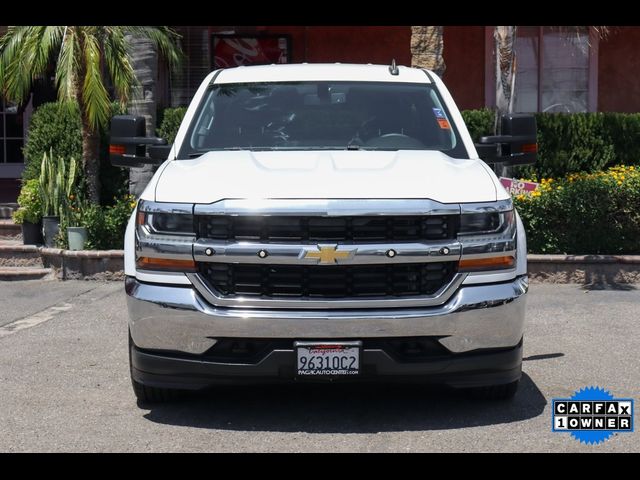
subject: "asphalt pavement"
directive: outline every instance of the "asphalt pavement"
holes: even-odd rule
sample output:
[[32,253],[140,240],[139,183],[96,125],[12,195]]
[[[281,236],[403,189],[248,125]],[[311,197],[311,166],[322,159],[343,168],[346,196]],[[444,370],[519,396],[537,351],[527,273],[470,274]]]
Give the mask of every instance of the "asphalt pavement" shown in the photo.
[[551,433],[551,398],[571,396],[577,388],[594,385],[609,389],[615,396],[640,399],[640,290],[634,287],[600,290],[573,285],[532,285],[528,298],[528,312],[524,348],[523,380],[515,399],[509,403],[482,402],[448,390],[413,386],[314,385],[225,387],[171,404],[142,409],[137,405],[130,385],[127,352],[127,319],[122,283],[26,281],[0,283],[0,452],[163,452],[167,451],[246,452],[465,452],[469,451],[506,452],[533,451],[640,452],[640,433],[618,434],[601,445],[583,445],[566,433]]

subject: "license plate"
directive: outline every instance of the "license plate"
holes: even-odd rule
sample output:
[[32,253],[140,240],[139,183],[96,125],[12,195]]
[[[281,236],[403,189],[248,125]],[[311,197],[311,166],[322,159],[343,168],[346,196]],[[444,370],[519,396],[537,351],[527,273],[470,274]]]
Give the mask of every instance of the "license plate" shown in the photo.
[[297,352],[297,371],[299,376],[327,376],[358,375],[360,367],[360,354],[361,342],[296,342],[295,345]]

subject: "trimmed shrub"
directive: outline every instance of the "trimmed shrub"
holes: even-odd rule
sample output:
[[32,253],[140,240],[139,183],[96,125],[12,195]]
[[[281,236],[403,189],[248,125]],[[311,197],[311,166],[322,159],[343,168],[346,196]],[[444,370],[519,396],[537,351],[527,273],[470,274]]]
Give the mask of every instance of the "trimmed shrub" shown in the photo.
[[186,111],[186,107],[179,107],[177,108],[167,108],[162,111],[162,116],[161,121],[159,118],[159,126],[157,129],[157,136],[167,139],[169,144],[173,143],[178,130]]
[[614,148],[614,155],[616,163],[628,165],[640,165],[640,114],[614,113],[602,113],[604,117],[601,134],[610,141]]
[[20,208],[13,213],[13,219],[16,224],[21,224],[25,222],[38,223],[42,217],[42,203],[40,195],[39,179],[32,179],[27,181],[23,184],[17,200]]
[[593,172],[598,171],[615,162],[613,139],[603,136],[605,121],[604,115],[600,113],[587,113],[561,114],[544,113],[536,115],[538,130],[539,160],[537,164],[531,167],[535,172],[538,178],[562,176],[568,173],[581,172]]
[[107,206],[90,205],[82,212],[83,222],[88,232],[88,240],[86,248],[91,249],[103,250],[108,249],[122,249],[124,244],[124,236],[128,220],[136,204],[133,196],[127,194],[113,199],[113,205]]
[[[25,158],[25,169],[22,176],[23,181],[39,177],[42,158],[45,152],[52,150],[55,155],[66,159],[75,158],[80,162],[82,155],[82,146],[80,114],[76,104],[44,103],[34,111],[29,128],[28,138],[23,151]],[[128,170],[111,166],[108,154],[108,132],[101,132],[100,171],[101,193],[101,203],[108,204],[112,198],[123,195],[128,189]],[[118,103],[112,103],[113,115],[127,113],[121,109]],[[82,191],[84,186],[82,181],[79,187]]]
[[572,174],[560,179],[543,179],[540,188],[529,195],[519,195],[515,197],[514,202],[526,228],[528,248],[530,253],[593,254],[637,254],[640,247],[640,172],[636,166],[620,166],[611,168],[604,172]]
[[23,152],[25,159],[25,169],[22,176],[23,181],[39,178],[43,155],[51,150],[57,155],[66,159],[73,158],[80,159],[82,151],[82,141],[80,131],[81,126],[79,112],[77,106],[73,104],[63,105],[59,103],[45,103],[36,109],[31,118],[27,140]]
[[493,135],[494,127],[495,112],[493,110],[485,109],[479,110],[466,110],[461,112],[463,118],[471,136],[474,142],[477,142],[481,136]]
[[[514,171],[517,178],[521,176],[536,179],[560,176],[578,172],[595,172],[617,164],[640,165],[640,114],[608,113],[577,113],[573,114],[551,113],[537,113],[537,118],[539,151],[537,164],[532,166],[516,167]],[[493,134],[494,113],[490,109],[465,111],[461,112],[473,139],[476,142],[480,136]]]

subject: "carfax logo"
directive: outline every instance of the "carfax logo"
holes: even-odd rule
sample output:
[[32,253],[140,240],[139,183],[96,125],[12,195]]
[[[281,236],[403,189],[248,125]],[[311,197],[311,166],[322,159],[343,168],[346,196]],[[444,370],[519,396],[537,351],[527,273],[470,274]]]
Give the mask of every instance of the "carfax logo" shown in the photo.
[[600,444],[612,436],[614,432],[622,432],[626,433],[633,432],[633,420],[634,410],[633,399],[623,398],[615,399],[611,393],[599,387],[588,387],[575,392],[571,398],[565,399],[552,399],[552,432],[570,432],[574,438],[586,444]]

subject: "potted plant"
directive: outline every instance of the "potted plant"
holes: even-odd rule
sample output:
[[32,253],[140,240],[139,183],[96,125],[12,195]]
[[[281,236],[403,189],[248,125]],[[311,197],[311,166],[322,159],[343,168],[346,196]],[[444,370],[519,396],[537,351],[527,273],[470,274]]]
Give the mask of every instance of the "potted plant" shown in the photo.
[[42,232],[41,210],[42,210],[41,200],[39,192],[39,181],[36,179],[32,179],[25,182],[22,187],[18,199],[19,209],[14,212],[13,217],[14,223],[22,225],[22,231],[23,243],[27,245],[43,243]]
[[70,250],[84,250],[88,237],[88,231],[86,227],[82,225],[83,219],[83,213],[86,207],[86,203],[75,195],[71,194],[68,198],[68,206],[66,215],[68,246]]
[[44,244],[48,247],[53,247],[55,243],[55,238],[58,234],[60,226],[60,216],[66,214],[68,204],[67,200],[72,193],[75,184],[77,169],[75,158],[70,158],[68,169],[63,158],[55,158],[51,149],[48,156],[45,152],[42,162],[39,183],[40,195],[42,203],[42,213]]

